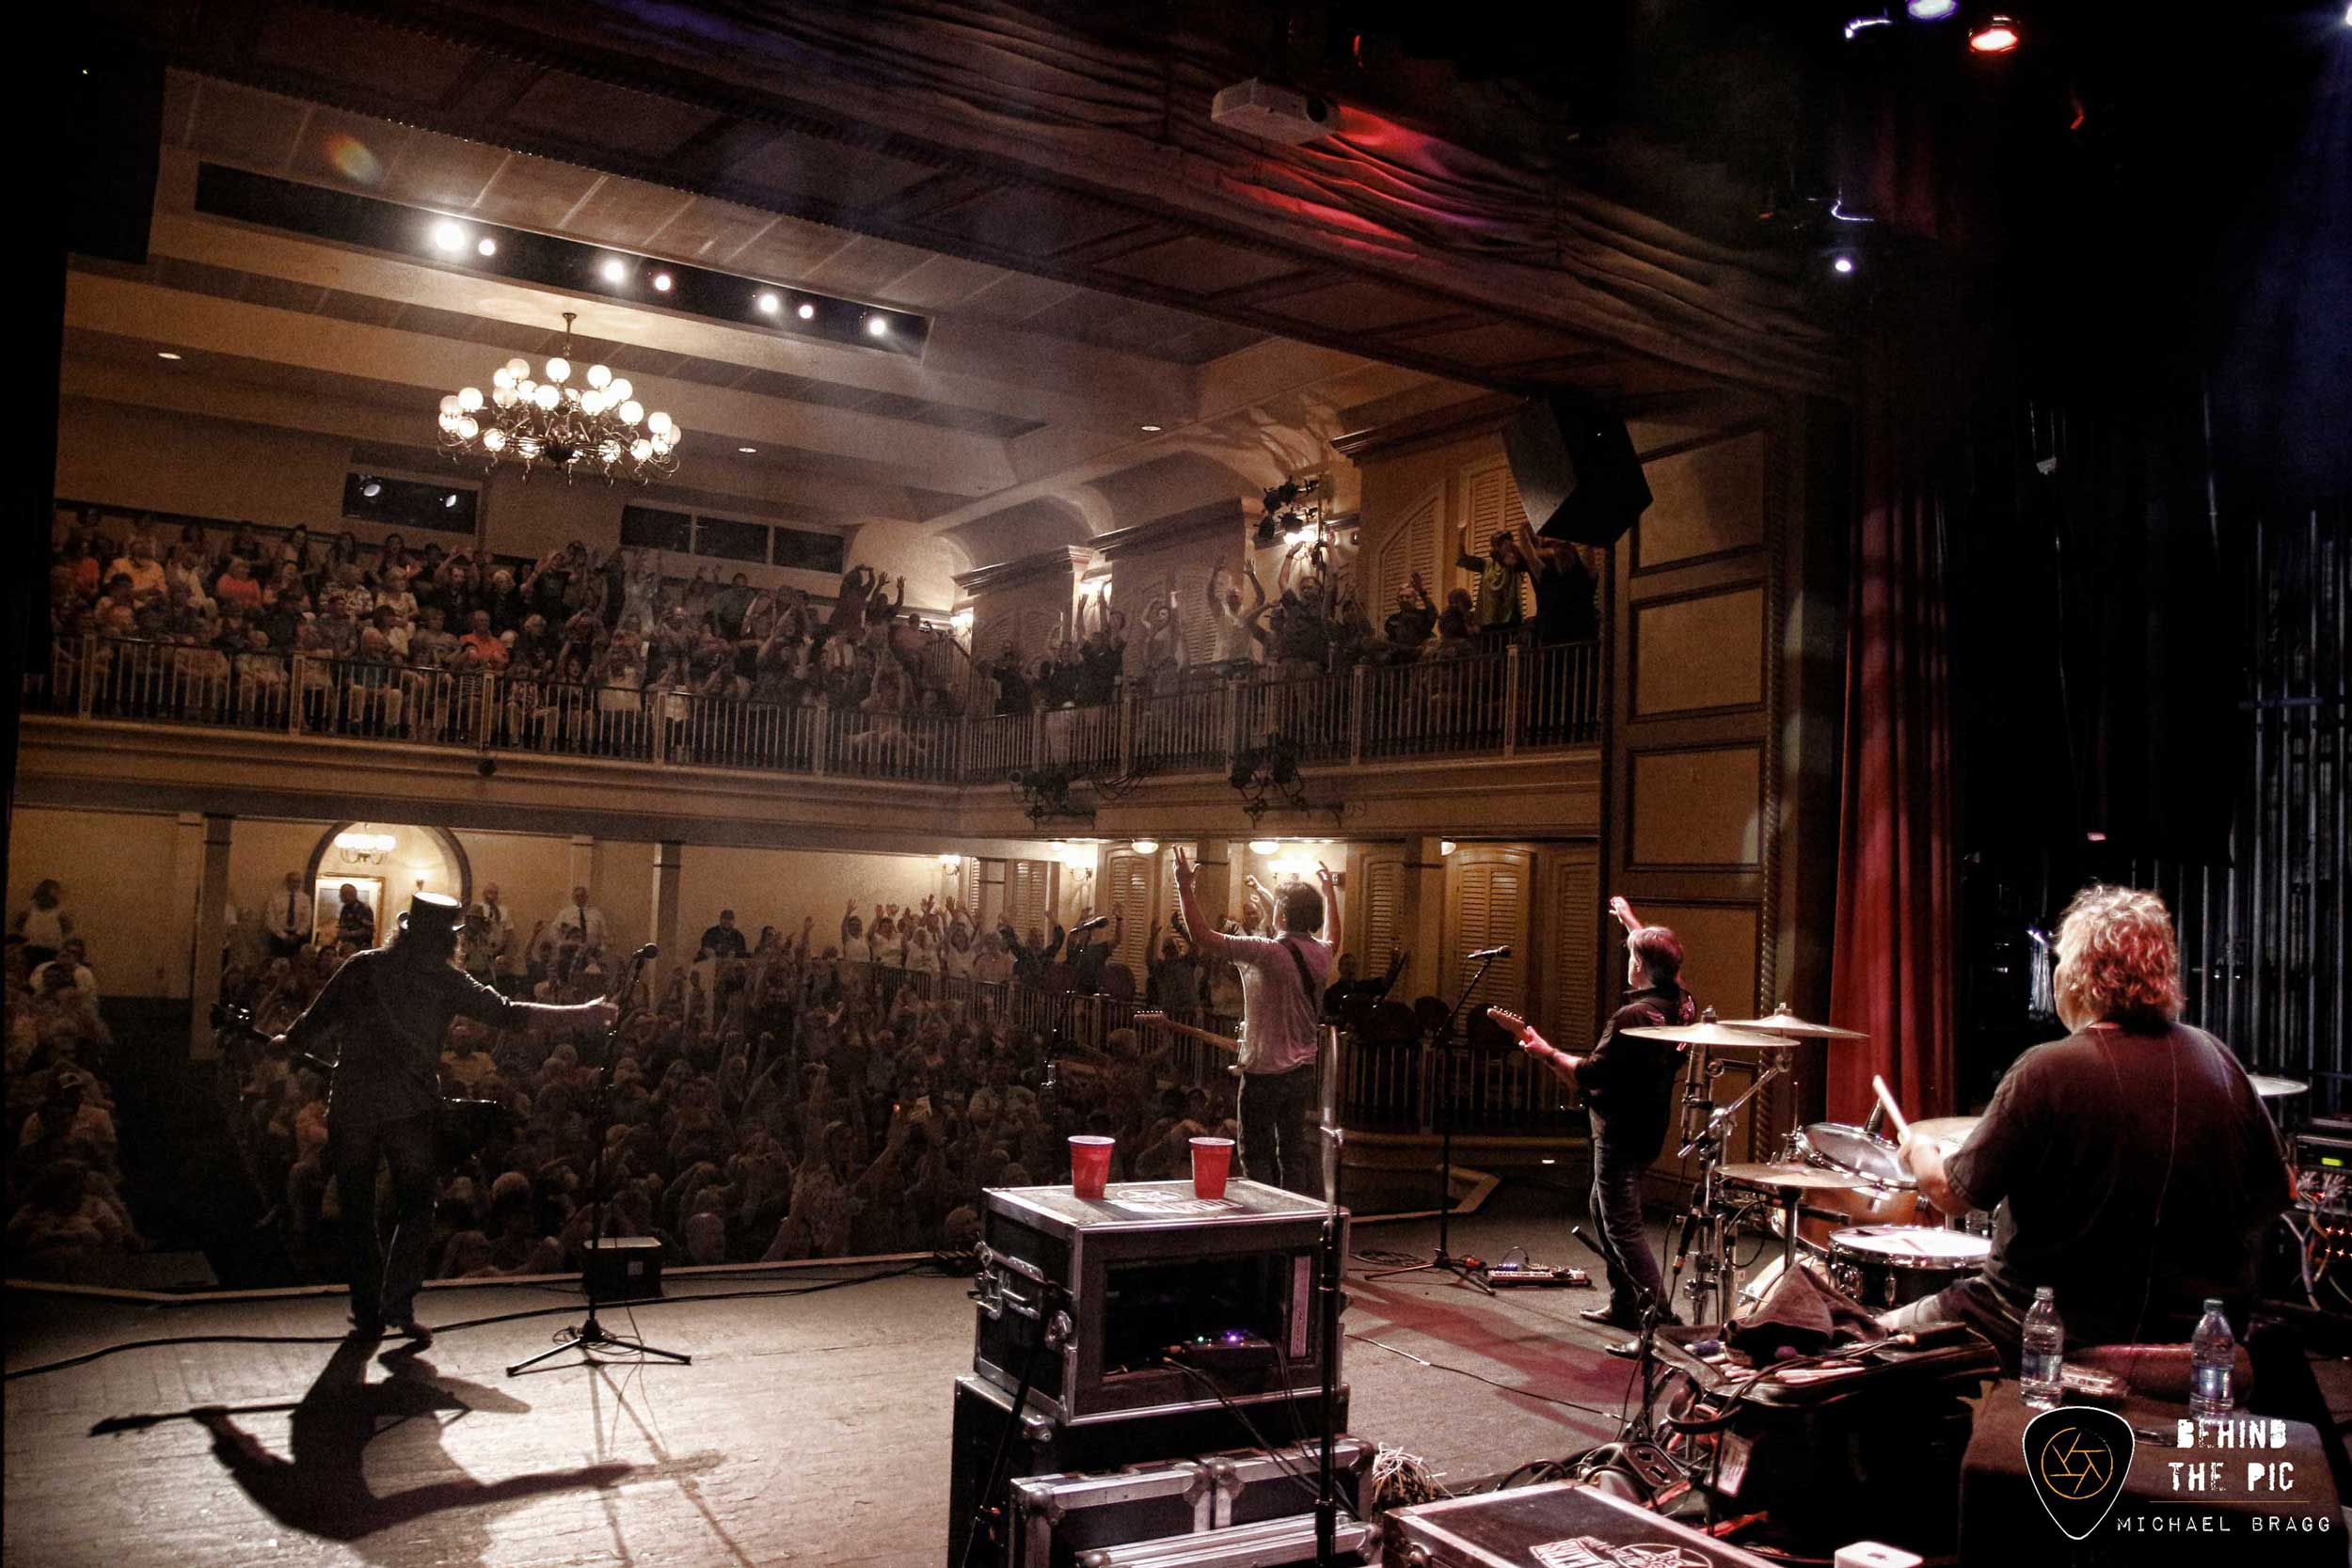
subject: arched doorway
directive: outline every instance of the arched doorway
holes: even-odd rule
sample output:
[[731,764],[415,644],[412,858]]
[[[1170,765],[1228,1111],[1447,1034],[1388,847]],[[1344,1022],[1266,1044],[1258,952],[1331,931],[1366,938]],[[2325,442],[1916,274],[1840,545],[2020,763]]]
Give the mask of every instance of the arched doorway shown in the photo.
[[399,916],[416,891],[442,894],[467,903],[470,897],[470,870],[462,847],[453,835],[440,829],[375,821],[356,821],[337,824],[323,833],[310,859],[310,882],[313,897],[314,940],[334,942],[346,885],[353,889],[355,899],[366,906],[380,941],[384,921]]

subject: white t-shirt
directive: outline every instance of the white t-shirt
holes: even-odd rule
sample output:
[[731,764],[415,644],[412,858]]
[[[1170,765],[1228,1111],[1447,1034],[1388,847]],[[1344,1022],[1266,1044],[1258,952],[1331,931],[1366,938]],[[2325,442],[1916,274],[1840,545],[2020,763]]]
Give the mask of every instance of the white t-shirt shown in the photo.
[[[1280,940],[1235,935],[1216,937],[1224,957],[1239,968],[1242,988],[1244,1028],[1239,1054],[1240,1067],[1247,1073],[1279,1073],[1312,1064],[1316,1059],[1320,1027],[1320,999],[1333,971],[1333,946],[1314,937],[1293,933]],[[1291,951],[1295,951],[1315,984],[1312,999],[1303,988]]]

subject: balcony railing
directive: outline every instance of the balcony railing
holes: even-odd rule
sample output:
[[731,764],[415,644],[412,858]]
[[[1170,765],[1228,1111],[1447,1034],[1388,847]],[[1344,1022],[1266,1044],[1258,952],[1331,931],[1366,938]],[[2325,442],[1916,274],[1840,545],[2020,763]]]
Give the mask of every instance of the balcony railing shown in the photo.
[[1239,752],[1285,736],[1309,766],[1408,756],[1512,755],[1518,749],[1588,744],[1598,736],[1600,663],[1597,644],[1512,645],[1461,657],[1297,677],[1198,671],[1161,691],[1134,680],[1112,704],[1021,714],[956,716],[768,704],[660,688],[641,689],[276,653],[223,654],[206,646],[85,637],[56,641],[50,673],[26,680],[26,712],[707,768],[957,784],[1004,783],[1041,768],[1102,778],[1225,770]]

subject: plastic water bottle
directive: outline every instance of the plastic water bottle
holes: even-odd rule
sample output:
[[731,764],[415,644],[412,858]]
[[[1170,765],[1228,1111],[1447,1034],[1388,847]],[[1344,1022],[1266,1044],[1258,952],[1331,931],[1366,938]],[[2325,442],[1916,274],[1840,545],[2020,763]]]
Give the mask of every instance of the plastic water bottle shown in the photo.
[[2035,1300],[2023,1323],[2021,1350],[2021,1401],[2026,1406],[2041,1408],[2054,1408],[2061,1402],[2064,1329],[2056,1306],[2053,1287],[2038,1287]]
[[2227,1417],[2233,1410],[2234,1336],[2218,1299],[2209,1298],[2203,1302],[2203,1316],[2192,1338],[2192,1375],[2189,1403],[2193,1416],[2201,1421]]

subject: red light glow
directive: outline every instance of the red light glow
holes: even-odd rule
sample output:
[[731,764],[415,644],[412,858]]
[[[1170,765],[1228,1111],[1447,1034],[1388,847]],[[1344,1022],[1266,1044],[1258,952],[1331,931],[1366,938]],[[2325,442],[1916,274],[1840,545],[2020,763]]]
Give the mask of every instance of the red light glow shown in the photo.
[[2020,35],[2012,19],[1996,15],[1970,37],[1970,48],[1979,54],[2004,54],[2014,50],[2020,42]]

